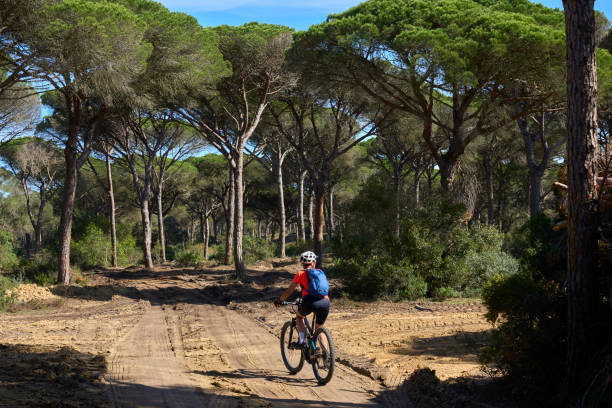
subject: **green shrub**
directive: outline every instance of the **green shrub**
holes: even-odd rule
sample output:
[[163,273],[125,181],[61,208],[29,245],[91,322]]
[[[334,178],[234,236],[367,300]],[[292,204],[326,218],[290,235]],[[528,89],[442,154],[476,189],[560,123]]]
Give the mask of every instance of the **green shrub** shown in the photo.
[[179,265],[184,266],[196,266],[205,263],[205,261],[201,255],[197,252],[192,249],[185,249],[177,252],[175,260]]
[[442,287],[437,288],[434,294],[434,299],[439,301],[443,301],[449,298],[458,296],[458,294],[453,288],[449,287],[442,286]]
[[[82,231],[80,239],[72,242],[71,255],[71,261],[77,266],[84,269],[100,266],[107,267],[111,265],[112,261],[112,244],[110,234],[105,232],[96,223],[92,222]],[[142,258],[142,250],[137,246],[135,238],[131,234],[129,230],[129,225],[123,225],[119,224],[117,230],[117,257],[118,264],[125,266],[138,264]]]
[[0,229],[0,271],[11,271],[14,267],[18,265],[18,259],[15,253],[13,245],[14,240],[12,235],[8,232]]
[[41,250],[30,259],[25,258],[21,258],[18,270],[22,277],[25,281],[34,283],[41,286],[48,286],[57,283],[57,276],[58,272],[57,265],[57,258],[55,254],[50,251],[45,250]]
[[565,294],[557,283],[535,278],[529,272],[522,272],[509,276],[497,275],[483,288],[483,300],[488,310],[486,317],[491,323],[498,323],[492,334],[492,344],[484,349],[481,359],[485,363],[493,363],[496,368],[515,382],[518,391],[532,398],[548,394],[559,385],[565,372],[567,303]]
[[425,295],[427,291],[427,285],[423,278],[415,274],[410,266],[400,266],[380,260],[370,260],[360,264],[349,261],[341,261],[332,268],[330,272],[342,278],[344,287],[348,294],[356,298],[373,299],[382,297],[394,300],[413,300]]
[[277,248],[276,244],[270,241],[263,239],[249,236],[248,234],[243,237],[243,248],[244,264],[251,264],[261,260],[269,259],[275,256],[275,252]]
[[17,281],[6,276],[0,274],[0,311],[4,311],[13,304],[17,303],[17,296],[15,293],[7,294],[7,290],[13,289],[19,285]]
[[121,265],[126,266],[139,264],[143,256],[141,248],[137,247],[135,238],[130,235],[125,235],[119,240],[119,234],[118,233],[117,252],[118,264]]
[[108,236],[104,234],[103,230],[93,222],[88,224],[80,239],[72,242],[71,253],[71,262],[84,268],[89,268],[99,266],[106,266],[110,265],[112,257],[112,245]]

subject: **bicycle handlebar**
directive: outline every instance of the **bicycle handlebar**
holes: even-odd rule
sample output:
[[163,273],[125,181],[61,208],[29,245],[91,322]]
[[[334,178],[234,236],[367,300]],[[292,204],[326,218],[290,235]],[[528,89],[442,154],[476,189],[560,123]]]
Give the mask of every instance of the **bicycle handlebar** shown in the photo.
[[297,305],[301,304],[301,299],[299,298],[293,301],[283,301],[282,300],[281,305]]

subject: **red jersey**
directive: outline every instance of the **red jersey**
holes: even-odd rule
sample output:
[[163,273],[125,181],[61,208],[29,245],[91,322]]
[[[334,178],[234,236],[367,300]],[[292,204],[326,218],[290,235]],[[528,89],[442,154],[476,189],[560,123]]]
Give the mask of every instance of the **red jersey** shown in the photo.
[[300,285],[302,290],[302,297],[306,296],[308,293],[308,279],[307,274],[305,270],[301,270],[297,272],[292,281]]

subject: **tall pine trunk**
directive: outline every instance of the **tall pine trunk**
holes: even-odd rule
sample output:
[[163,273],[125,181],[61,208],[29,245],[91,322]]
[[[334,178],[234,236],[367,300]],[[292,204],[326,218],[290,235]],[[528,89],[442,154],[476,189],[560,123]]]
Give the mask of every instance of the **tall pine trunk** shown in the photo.
[[278,158],[276,168],[276,180],[277,184],[278,196],[280,230],[279,243],[280,257],[283,258],[286,256],[285,250],[286,246],[286,219],[284,197],[282,166],[283,161],[279,148]]
[[240,148],[237,154],[236,161],[235,178],[234,182],[235,186],[234,190],[235,202],[234,240],[234,260],[235,274],[237,279],[242,279],[245,275],[243,255],[243,231],[244,227],[243,222],[243,178],[244,162],[243,149]]
[[325,189],[323,183],[315,183],[314,189],[315,195],[314,224],[314,253],[318,256],[317,263],[317,267],[322,267],[323,261],[322,245],[323,241],[324,210],[325,198]]
[[70,284],[70,259],[71,231],[73,220],[74,204],[76,192],[78,167],[77,164],[77,138],[76,129],[70,137],[66,145],[64,153],[66,168],[64,183],[64,190],[59,231],[60,231],[59,248],[59,260],[58,283],[65,285]]
[[233,237],[234,233],[235,211],[235,175],[234,170],[230,165],[229,174],[229,180],[230,190],[228,196],[228,206],[226,214],[226,241],[224,261],[225,265],[231,265],[231,258],[233,254]]
[[164,264],[166,261],[165,238],[164,224],[163,209],[163,184],[161,180],[162,175],[160,173],[160,180],[158,188],[157,201],[158,222],[159,234],[159,239],[161,256],[161,260]]
[[112,266],[116,268],[118,265],[117,242],[116,227],[116,211],[115,204],[113,183],[112,178],[112,172],[109,153],[105,151],[106,167],[107,173],[108,191],[110,207],[111,238],[112,248]]
[[314,193],[312,190],[309,195],[309,205],[308,209],[309,221],[309,237],[311,241],[314,241],[315,234],[314,219],[313,213],[314,209]]
[[298,240],[305,241],[306,237],[305,232],[304,207],[304,187],[305,179],[307,172],[302,170],[299,175],[298,188],[298,205],[297,209],[298,225]]
[[207,215],[205,218],[205,224],[204,245],[204,256],[205,260],[208,260],[209,256],[209,249],[210,231],[209,218]]
[[567,54],[567,84],[568,106],[567,116],[568,146],[567,156],[568,164],[568,331],[568,377],[570,390],[574,392],[578,391],[582,377],[582,372],[592,357],[598,297],[596,288],[598,207],[596,201],[595,177],[597,173],[596,164],[597,134],[597,83],[595,31],[594,0],[563,0],[565,11]]
[[78,141],[79,137],[78,133],[81,125],[81,119],[82,107],[80,99],[75,95],[65,95],[66,106],[69,112],[68,127],[68,138],[65,145],[64,154],[66,168],[65,172],[64,187],[59,232],[60,232],[59,243],[58,278],[58,283],[66,285],[70,284],[70,260],[71,238],[71,230],[73,221],[74,203],[76,194],[78,165]]

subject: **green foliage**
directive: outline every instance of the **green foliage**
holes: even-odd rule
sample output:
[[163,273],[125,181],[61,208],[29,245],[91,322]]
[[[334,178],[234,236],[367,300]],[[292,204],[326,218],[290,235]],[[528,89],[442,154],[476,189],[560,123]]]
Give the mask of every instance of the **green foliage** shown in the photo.
[[[109,267],[112,262],[112,245],[109,232],[106,232],[99,224],[105,222],[99,222],[95,221],[88,224],[85,228],[75,235],[77,239],[73,241],[71,249],[71,261],[76,265],[85,269],[98,266]],[[133,265],[138,263],[143,255],[140,250],[136,245],[136,241],[130,232],[131,226],[119,224],[117,230],[117,256],[119,265]],[[104,221],[103,218],[97,221]]]
[[245,235],[243,239],[244,260],[245,264],[252,264],[260,260],[270,259],[276,255],[277,245],[273,242],[258,238]]
[[539,213],[519,228],[511,233],[507,238],[505,245],[511,254],[518,258],[523,269],[535,272],[548,278],[563,282],[566,272],[566,251],[565,232],[555,232],[553,229],[553,221],[543,213]]
[[13,243],[13,236],[8,232],[0,229],[0,272],[5,271],[10,271],[18,264],[18,260],[14,250]]
[[[246,234],[243,238],[243,246],[244,260],[245,264],[252,264],[260,260],[270,259],[278,254],[276,252],[278,248],[277,244],[271,241],[250,236]],[[211,247],[212,256],[210,258],[218,262],[223,262],[225,254],[225,241],[224,237],[220,237],[222,244]]]
[[371,299],[384,298],[394,300],[414,300],[424,296],[427,291],[427,284],[424,279],[416,274],[409,265],[395,265],[387,260],[371,259],[359,264],[348,260],[339,261],[330,272],[342,278],[345,290],[352,296],[356,298]]
[[186,248],[178,251],[174,259],[179,265],[184,266],[197,266],[205,263],[205,261],[201,254],[193,248]]
[[[514,381],[518,392],[535,399],[551,393],[561,382],[565,372],[567,304],[567,298],[561,287],[556,282],[533,278],[532,274],[524,272],[508,276],[497,275],[483,288],[483,300],[488,309],[486,317],[491,323],[498,323],[493,332],[492,344],[486,347],[481,357],[483,363],[493,363],[497,369]],[[538,401],[544,405],[555,406],[553,401]]]
[[15,293],[7,294],[7,290],[8,291],[15,288],[18,284],[18,282],[11,278],[4,275],[0,274],[0,311],[5,311],[9,307],[17,302],[17,297]]
[[41,286],[48,286],[56,283],[57,275],[57,259],[54,253],[50,251],[43,250],[35,254],[31,259],[23,258],[20,261],[18,272],[25,281],[34,283]]
[[[399,239],[394,235],[389,222],[394,205],[384,181],[376,177],[371,177],[348,209],[348,215],[342,235],[342,240],[334,243],[334,255],[342,262],[350,261],[358,276],[364,277],[359,283],[347,282],[349,293],[358,296],[372,297],[390,291],[376,289],[385,286],[393,266],[417,276],[425,282],[428,295],[441,299],[451,296],[474,296],[479,294],[484,283],[496,274],[515,274],[519,268],[518,262],[502,251],[503,236],[493,227],[467,227],[462,220],[465,210],[463,206],[441,199],[426,203],[424,207],[414,211],[403,219]],[[367,285],[372,285],[374,289],[368,289]]]
[[101,228],[92,223],[87,226],[82,238],[72,243],[71,250],[71,258],[72,262],[85,268],[100,266],[105,266],[110,264],[112,256],[112,250],[110,241]]

